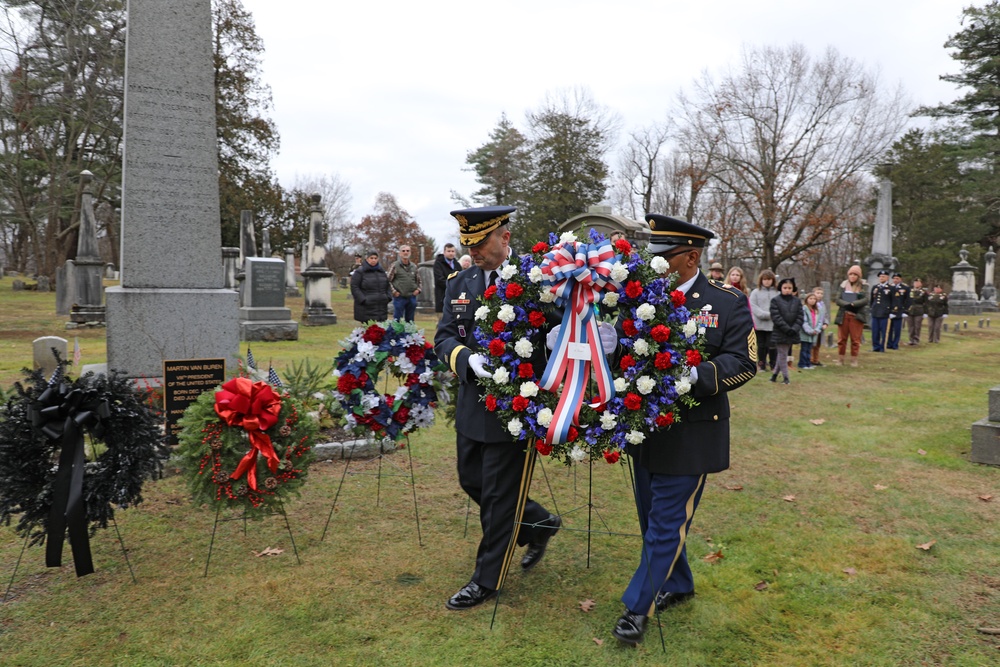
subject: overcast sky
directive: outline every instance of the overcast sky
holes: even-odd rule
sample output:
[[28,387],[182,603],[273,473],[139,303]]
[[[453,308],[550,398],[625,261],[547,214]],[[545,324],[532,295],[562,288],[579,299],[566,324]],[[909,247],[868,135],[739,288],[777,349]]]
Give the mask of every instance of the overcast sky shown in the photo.
[[371,211],[377,192],[388,191],[440,245],[457,239],[450,190],[468,195],[478,186],[464,164],[467,152],[483,144],[503,112],[523,131],[525,111],[539,107],[547,93],[581,86],[623,119],[623,132],[666,119],[679,90],[689,90],[703,70],[715,74],[736,61],[742,45],[803,45],[816,56],[829,46],[875,70],[887,89],[901,84],[916,106],[954,100],[957,90],[937,77],[959,71],[942,44],[960,28],[961,10],[970,0],[703,0],[694,3],[675,0],[510,0],[494,3],[460,0],[324,2],[313,0],[243,0],[265,45],[264,78],[273,90],[273,116],[281,136],[281,151],[273,164],[282,183],[290,187],[297,175],[336,173],[351,185],[353,220]]

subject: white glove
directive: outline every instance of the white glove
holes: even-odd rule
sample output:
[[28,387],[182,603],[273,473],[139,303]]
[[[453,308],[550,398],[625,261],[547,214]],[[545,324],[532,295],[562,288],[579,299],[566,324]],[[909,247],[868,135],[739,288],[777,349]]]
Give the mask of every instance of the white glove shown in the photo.
[[558,324],[553,328],[549,331],[546,337],[546,345],[549,350],[552,350],[558,338],[559,332],[561,328],[561,324]]
[[923,317],[923,319],[927,319],[929,315],[925,314],[921,317]]
[[618,344],[618,334],[614,327],[608,323],[603,322],[599,324],[599,332],[603,351],[605,355],[613,354]]
[[947,318],[948,316],[948,314],[944,314],[943,313],[942,318]]
[[909,315],[904,313],[902,316],[903,319],[908,319]]
[[698,378],[698,371],[697,367],[692,367],[690,370],[690,381],[692,385],[696,385]]
[[888,318],[889,319],[891,320],[896,318],[896,315],[894,314],[890,314]]
[[469,364],[476,376],[480,378],[487,378],[493,376],[486,367],[486,364],[488,360],[486,356],[481,354],[472,354],[469,359]]

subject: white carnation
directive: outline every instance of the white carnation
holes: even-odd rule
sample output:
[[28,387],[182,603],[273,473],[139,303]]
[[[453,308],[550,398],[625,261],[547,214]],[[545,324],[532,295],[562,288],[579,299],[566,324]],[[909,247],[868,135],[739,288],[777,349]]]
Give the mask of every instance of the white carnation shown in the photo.
[[617,424],[617,420],[614,414],[607,412],[602,413],[600,419],[601,424],[601,428],[606,431],[610,431],[614,429]]
[[675,388],[678,394],[681,395],[687,394],[691,388],[691,383],[688,377],[683,377],[676,382]]
[[587,455],[586,451],[578,445],[575,445],[570,452],[569,456],[573,461],[577,462],[581,462],[586,459]]
[[610,276],[612,279],[618,282],[622,282],[628,277],[629,273],[627,266],[620,262],[615,262],[611,269]]
[[537,266],[533,266],[529,272],[528,278],[531,282],[536,284],[542,281],[543,275],[541,268]]
[[547,288],[543,288],[540,292],[539,301],[543,303],[552,303],[556,300],[556,296],[554,292]]
[[507,430],[512,436],[517,437],[522,432],[523,428],[522,422],[519,419],[515,418],[510,420],[507,424]]
[[640,338],[636,340],[633,345],[633,349],[634,353],[640,356],[647,356],[650,352],[650,347],[645,339]]
[[614,380],[614,387],[616,392],[621,393],[625,391],[628,386],[628,382],[625,378],[619,377]]
[[509,380],[510,375],[508,370],[504,367],[500,367],[494,372],[493,377],[494,382],[501,384],[506,384]]
[[684,324],[683,329],[683,333],[685,337],[690,337],[695,335],[698,330],[698,325],[692,318]]
[[518,270],[516,266],[511,264],[507,264],[501,268],[499,272],[502,279],[509,281],[514,275],[516,275]]
[[533,346],[531,342],[524,338],[521,338],[515,343],[514,348],[515,351],[520,357],[529,358],[533,352]]
[[603,304],[609,307],[613,307],[617,306],[619,298],[619,294],[616,292],[604,292],[602,300]]
[[636,314],[638,318],[644,321],[652,320],[656,314],[656,308],[651,304],[646,303],[639,306],[636,310]]
[[655,256],[650,262],[650,266],[657,274],[662,274],[666,273],[669,268],[669,262],[664,258],[659,256]]
[[624,437],[630,444],[637,445],[645,440],[645,435],[637,430],[632,430]]
[[506,304],[501,306],[497,315],[498,319],[506,323],[509,323],[516,319],[516,315],[513,306]]
[[483,305],[478,308],[475,313],[475,320],[485,320],[488,316],[490,310],[488,306]]
[[553,418],[553,411],[549,408],[544,408],[539,410],[536,416],[537,423],[543,427],[548,427],[551,422]]
[[640,376],[636,381],[636,387],[640,394],[647,395],[652,392],[656,385],[656,382],[648,376]]
[[577,236],[572,232],[563,232],[560,237],[560,243],[565,244],[569,244],[577,242]]
[[538,392],[538,385],[533,382],[525,382],[521,384],[520,391],[520,396],[527,398],[537,396]]

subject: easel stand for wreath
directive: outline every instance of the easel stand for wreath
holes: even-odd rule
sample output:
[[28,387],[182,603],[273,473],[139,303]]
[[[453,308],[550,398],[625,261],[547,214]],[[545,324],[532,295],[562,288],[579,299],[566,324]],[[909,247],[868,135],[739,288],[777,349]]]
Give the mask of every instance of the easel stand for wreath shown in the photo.
[[91,533],[112,524],[133,582],[137,582],[115,515],[115,509],[125,509],[140,502],[143,482],[159,473],[166,453],[160,428],[160,416],[148,391],[139,390],[130,380],[114,372],[97,376],[91,374],[73,381],[63,375],[67,364],[56,355],[57,369],[48,383],[39,371],[27,373],[26,382],[15,384],[16,396],[2,407],[0,414],[0,525],[9,521],[14,514],[20,515],[15,530],[25,538],[2,600],[6,603],[28,545],[45,543],[45,559],[47,567],[61,567],[64,544],[68,536],[77,577],[82,577],[95,571],[90,546]]
[[[240,376],[228,381],[217,390],[204,392],[186,411],[181,420],[178,454],[185,467],[194,502],[215,505],[216,511],[204,572],[207,577],[220,522],[243,521],[243,531],[246,536],[248,520],[272,516],[282,516],[297,563],[301,562],[285,506],[285,499],[298,492],[306,477],[316,424],[287,392],[278,393],[269,384]],[[238,516],[222,517],[223,508],[237,510]]]
[[[355,328],[341,344],[343,349],[336,357],[334,374],[338,383],[333,396],[343,409],[343,426],[356,435],[378,446],[376,473],[354,472],[350,474],[374,474],[376,478],[376,508],[380,503],[382,477],[408,477],[412,492],[418,544],[423,547],[415,480],[410,433],[434,423],[434,409],[447,394],[445,387],[453,377],[447,367],[437,359],[432,345],[412,322],[391,320]],[[384,473],[385,444],[393,444],[407,450],[408,471],[393,463],[398,473]],[[345,481],[354,460],[355,448],[351,447],[321,538],[324,542]],[[390,394],[389,377],[397,379],[398,387]],[[382,392],[377,389],[380,378],[383,382]]]

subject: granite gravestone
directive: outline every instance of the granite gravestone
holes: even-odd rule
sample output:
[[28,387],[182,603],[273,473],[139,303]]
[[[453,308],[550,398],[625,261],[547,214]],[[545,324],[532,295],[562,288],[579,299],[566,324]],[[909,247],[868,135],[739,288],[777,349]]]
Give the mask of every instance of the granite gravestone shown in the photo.
[[312,198],[308,247],[308,264],[302,272],[303,286],[305,297],[305,308],[301,319],[306,326],[319,326],[337,324],[337,318],[331,307],[332,278],[333,274],[325,265],[326,250],[324,242],[325,233],[322,209],[320,208],[321,196],[315,193]]
[[223,263],[224,287],[231,289],[238,288],[239,261],[240,251],[239,247],[222,247],[222,253]]
[[291,319],[291,310],[285,307],[285,261],[275,258],[257,258],[251,257],[246,260],[243,288],[243,305],[239,311],[241,340],[252,341],[298,340],[298,324]]
[[76,280],[75,271],[76,265],[73,260],[67,260],[64,265],[56,269],[56,314],[61,315],[69,315],[72,307],[76,300],[75,290]]
[[1000,465],[1000,385],[989,389],[988,418],[975,422],[972,426],[972,447],[970,453],[970,461],[994,465]]
[[163,359],[210,358],[235,359],[238,355],[238,299],[235,291],[224,289],[219,259],[221,240],[214,83],[211,0],[129,0],[126,45],[120,275],[122,285],[106,290],[108,366],[134,377],[160,378]]
[[51,376],[57,366],[56,356],[53,349],[57,352],[60,359],[66,360],[68,352],[68,344],[67,340],[60,337],[51,336],[37,338],[33,342],[33,364],[34,368],[42,370],[44,376],[47,378]]
[[959,252],[960,259],[959,263],[951,267],[953,273],[952,280],[952,289],[948,297],[948,312],[952,315],[978,315],[981,311],[981,306],[976,291],[976,269],[967,261],[969,252],[964,244]]
[[286,275],[286,296],[300,296],[296,281],[295,264],[295,252],[293,248],[285,249]]
[[82,171],[81,180],[84,186],[81,203],[77,253],[74,260],[75,268],[73,272],[75,281],[74,298],[70,313],[70,322],[66,326],[72,328],[85,325],[90,326],[103,326],[105,322],[105,307],[102,303],[104,290],[102,277],[104,265],[99,253],[97,234],[97,221],[94,210],[91,183],[94,175],[88,171]]

